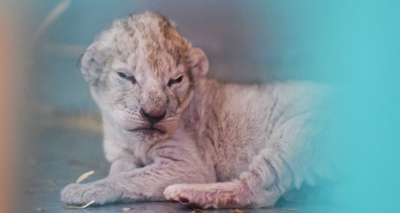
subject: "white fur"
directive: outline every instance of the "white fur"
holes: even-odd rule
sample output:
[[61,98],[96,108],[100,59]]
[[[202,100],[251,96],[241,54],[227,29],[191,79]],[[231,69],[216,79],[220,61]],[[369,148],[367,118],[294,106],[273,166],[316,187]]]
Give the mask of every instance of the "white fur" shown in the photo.
[[[158,201],[167,200],[179,202],[184,205],[201,208],[226,208],[250,206],[271,206],[287,191],[295,187],[298,188],[305,182],[313,185],[317,176],[324,175],[329,168],[328,164],[319,158],[318,143],[319,132],[323,127],[327,117],[315,106],[324,96],[323,87],[305,82],[274,83],[266,85],[248,85],[222,84],[204,77],[208,71],[208,61],[202,50],[193,47],[176,31],[175,26],[156,14],[147,12],[143,14],[116,21],[110,29],[106,31],[89,47],[82,60],[82,71],[86,79],[91,85],[91,91],[102,112],[104,131],[104,148],[107,159],[112,163],[110,174],[107,178],[92,183],[68,185],[61,193],[62,202],[74,204],[82,204],[92,200],[99,204],[125,201]],[[141,117],[139,112],[140,108],[158,111],[166,110],[166,117],[153,127],[165,130],[164,134],[134,131],[134,129],[149,125],[147,121]],[[135,77],[137,82],[133,84],[117,75],[121,70]],[[183,81],[168,86],[168,82],[175,79],[183,74]],[[162,26],[169,26],[168,31],[164,31]],[[176,60],[179,54],[180,61]]]

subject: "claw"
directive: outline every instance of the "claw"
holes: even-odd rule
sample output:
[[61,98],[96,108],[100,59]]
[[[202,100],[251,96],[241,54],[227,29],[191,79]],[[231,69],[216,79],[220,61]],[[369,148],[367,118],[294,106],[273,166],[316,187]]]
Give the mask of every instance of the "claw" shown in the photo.
[[183,203],[189,203],[189,200],[187,198],[183,197],[179,197],[179,201]]

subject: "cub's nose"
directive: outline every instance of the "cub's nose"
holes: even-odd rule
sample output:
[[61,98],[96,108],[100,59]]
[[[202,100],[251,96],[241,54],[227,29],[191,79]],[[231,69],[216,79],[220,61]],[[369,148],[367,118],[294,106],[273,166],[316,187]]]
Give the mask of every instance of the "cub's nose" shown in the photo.
[[148,121],[152,124],[154,124],[160,121],[164,118],[166,114],[166,110],[162,111],[151,111],[148,113],[142,108],[140,109],[140,113],[142,117],[142,118]]

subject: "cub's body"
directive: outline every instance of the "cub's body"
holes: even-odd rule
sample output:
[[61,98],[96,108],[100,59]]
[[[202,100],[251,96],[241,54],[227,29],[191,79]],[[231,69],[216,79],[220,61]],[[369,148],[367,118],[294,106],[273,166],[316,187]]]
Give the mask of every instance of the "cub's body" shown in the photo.
[[272,206],[286,191],[295,187],[299,188],[303,182],[314,183],[316,177],[325,174],[329,166],[319,159],[318,137],[326,118],[317,106],[323,96],[323,88],[314,84],[290,82],[264,85],[250,85],[222,84],[205,77],[208,71],[208,60],[200,49],[192,47],[176,30],[175,26],[161,16],[149,12],[116,21],[109,31],[104,32],[88,49],[82,60],[82,71],[86,79],[91,85],[92,94],[102,112],[104,131],[104,146],[107,159],[112,163],[110,175],[102,180],[86,184],[71,184],[61,192],[62,200],[67,203],[81,204],[94,200],[99,204],[113,202],[150,200],[159,201],[166,199],[196,208],[223,208],[253,206]]

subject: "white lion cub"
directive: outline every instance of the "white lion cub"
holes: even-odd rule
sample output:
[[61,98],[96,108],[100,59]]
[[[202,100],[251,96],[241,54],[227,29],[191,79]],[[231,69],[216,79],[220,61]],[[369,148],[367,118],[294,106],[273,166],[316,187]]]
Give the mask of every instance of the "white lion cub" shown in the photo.
[[61,198],[63,202],[71,204],[84,204],[95,199],[96,205],[114,202],[149,201],[159,201],[168,200],[195,208],[222,208],[271,206],[288,190],[299,187],[304,182],[311,183],[329,167],[320,160],[316,160],[318,153],[317,133],[324,121],[315,106],[316,101],[322,98],[320,88],[310,83],[287,82],[264,85],[249,85],[223,84],[205,77],[209,69],[208,59],[202,50],[193,46],[179,34],[174,23],[155,13],[147,12],[117,20],[89,46],[82,59],[82,73],[90,85],[91,92],[102,113],[104,133],[104,148],[106,157],[111,163],[110,173],[107,178],[87,184],[70,184],[61,191]]

